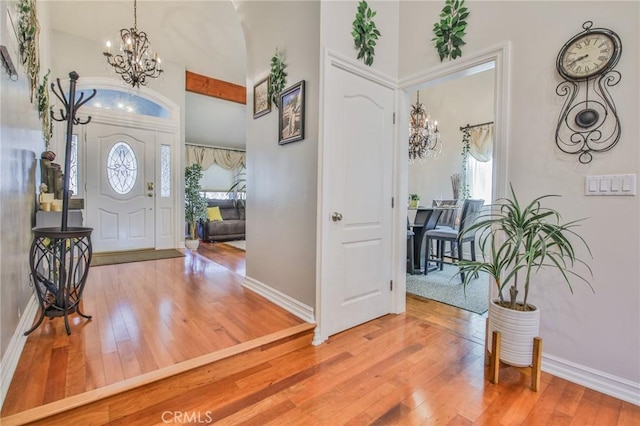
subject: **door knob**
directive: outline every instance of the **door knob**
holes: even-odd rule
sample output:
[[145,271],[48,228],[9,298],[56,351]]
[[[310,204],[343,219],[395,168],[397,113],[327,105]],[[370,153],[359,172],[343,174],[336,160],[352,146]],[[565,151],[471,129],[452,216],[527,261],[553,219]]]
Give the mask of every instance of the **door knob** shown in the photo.
[[151,192],[149,192],[148,195],[148,197],[153,197],[153,193]]
[[335,222],[337,221],[341,221],[342,219],[342,214],[337,212],[334,212],[332,216],[332,220]]

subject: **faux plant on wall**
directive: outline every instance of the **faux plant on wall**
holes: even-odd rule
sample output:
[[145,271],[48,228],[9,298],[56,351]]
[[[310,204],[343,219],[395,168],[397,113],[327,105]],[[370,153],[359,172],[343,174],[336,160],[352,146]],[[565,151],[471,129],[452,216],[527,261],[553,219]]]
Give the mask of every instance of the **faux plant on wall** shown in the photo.
[[53,135],[53,127],[51,118],[52,108],[53,108],[50,104],[49,89],[48,78],[51,70],[47,70],[47,72],[43,78],[42,83],[38,85],[37,92],[38,110],[39,116],[42,121],[43,138],[45,142],[46,151],[50,149],[50,141]]
[[462,171],[460,179],[461,181],[460,187],[461,191],[461,199],[465,200],[470,198],[470,192],[468,176],[468,163],[470,152],[470,132],[469,128],[463,129],[463,138],[462,142],[463,146],[462,151]]
[[38,53],[38,48],[39,24],[37,19],[36,4],[36,0],[21,0],[19,6],[18,33],[20,54],[27,75],[30,81],[30,92],[31,102],[33,102],[34,94],[37,88],[40,68]]
[[354,39],[355,47],[358,51],[357,59],[363,59],[365,65],[370,66],[373,64],[375,51],[376,41],[381,35],[380,31],[376,27],[376,25],[372,18],[376,16],[376,12],[371,9],[365,0],[361,0],[358,7],[353,25],[352,35]]
[[441,62],[446,58],[450,60],[462,56],[461,46],[466,44],[463,40],[467,23],[465,20],[469,15],[468,8],[464,7],[464,0],[446,0],[445,5],[440,15],[440,21],[434,24],[433,32],[435,36],[432,40],[435,44],[435,46],[438,51]]
[[287,65],[285,63],[281,52],[276,47],[276,51],[271,60],[270,69],[268,93],[268,97],[271,99],[271,103],[278,107],[279,97],[280,92],[285,88],[287,74],[286,69]]

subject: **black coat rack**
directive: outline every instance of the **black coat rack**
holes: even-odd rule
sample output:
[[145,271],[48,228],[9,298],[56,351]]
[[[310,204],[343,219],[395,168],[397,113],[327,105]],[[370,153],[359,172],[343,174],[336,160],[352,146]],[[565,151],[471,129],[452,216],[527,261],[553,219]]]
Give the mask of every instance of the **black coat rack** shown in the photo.
[[76,312],[84,318],[91,319],[91,316],[83,314],[79,306],[91,261],[92,256],[91,233],[93,228],[75,227],[68,228],[69,182],[71,163],[71,144],[74,124],[89,124],[91,117],[81,120],[76,115],[78,109],[96,95],[96,90],[85,99],[83,92],[76,101],[75,88],[79,75],[74,71],[69,73],[70,81],[69,95],[65,96],[58,78],[56,87],[52,82],[51,89],[63,105],[57,117],[52,110],[51,116],[55,121],[67,121],[64,174],[62,219],[60,228],[55,227],[33,228],[34,237],[30,251],[30,262],[31,276],[40,307],[40,317],[33,327],[24,333],[27,335],[36,329],[42,322],[44,318],[64,317],[66,332],[70,334],[68,315]]

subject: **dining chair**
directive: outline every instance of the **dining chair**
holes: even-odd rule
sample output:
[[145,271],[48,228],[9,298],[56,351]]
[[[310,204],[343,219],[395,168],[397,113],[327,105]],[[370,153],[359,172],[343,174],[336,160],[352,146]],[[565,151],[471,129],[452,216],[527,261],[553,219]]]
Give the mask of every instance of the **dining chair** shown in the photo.
[[[445,253],[445,243],[449,242],[457,248],[457,254],[452,251],[450,255],[452,262],[461,260],[463,256],[463,243],[467,242],[470,243],[470,250],[471,260],[476,260],[475,249],[475,235],[469,234],[463,236],[465,228],[471,225],[478,215],[484,203],[483,199],[468,199],[463,202],[459,228],[457,229],[446,227],[439,227],[425,232],[428,248],[434,240],[437,247],[436,253],[437,255],[435,259],[426,258],[426,265],[429,260],[434,262],[438,265],[438,269],[443,270],[444,261]],[[429,267],[425,267],[425,274],[429,273],[428,272]],[[460,274],[463,281],[464,275]]]
[[[441,199],[437,200],[435,198],[432,202],[432,206],[435,208],[442,209],[441,214],[435,228],[457,228],[459,224],[459,220],[458,216],[460,211],[459,205],[462,200],[454,199]],[[450,251],[454,256],[457,250],[456,245],[452,242],[450,245]],[[440,257],[439,251],[436,256]]]
[[455,199],[451,199],[435,200],[435,198],[432,202],[432,206],[435,208],[441,207],[445,209],[442,213],[438,222],[437,226],[440,227],[447,226],[451,228],[456,228],[457,214],[458,216],[459,209],[455,208],[458,207],[461,200]]

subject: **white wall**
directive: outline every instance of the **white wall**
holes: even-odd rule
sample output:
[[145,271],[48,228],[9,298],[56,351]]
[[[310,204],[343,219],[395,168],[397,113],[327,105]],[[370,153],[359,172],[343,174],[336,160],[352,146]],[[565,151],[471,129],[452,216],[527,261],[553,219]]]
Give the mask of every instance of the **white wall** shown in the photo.
[[[19,74],[17,81],[11,81],[4,68],[0,68],[0,165],[0,230],[1,237],[0,242],[0,355],[4,359],[2,364],[4,373],[6,352],[20,318],[33,292],[29,278],[29,250],[32,239],[31,229],[35,224],[36,181],[38,174],[38,160],[45,149],[36,104],[30,103],[28,81],[17,52],[17,48],[9,34],[10,28],[6,18],[6,10],[8,5],[14,6],[17,2],[0,1],[0,45],[6,45],[13,63]],[[41,45],[47,46],[48,22],[44,18],[41,22]],[[43,56],[41,66],[45,71],[48,64],[48,56]],[[42,5],[41,10],[46,10],[46,5]],[[3,392],[7,388],[3,385]]]
[[193,144],[238,149],[244,150],[246,146],[246,105],[221,99],[189,92],[186,92],[185,110],[185,140]]
[[[420,90],[420,100],[433,120],[437,120],[443,147],[442,154],[437,158],[427,158],[420,162],[409,164],[409,177],[408,194],[417,193],[421,196],[420,205],[430,206],[433,199],[440,196],[444,199],[449,199],[453,197],[453,191],[451,183],[451,175],[455,173],[462,173],[462,133],[459,127],[487,122],[494,120],[494,83],[495,73],[493,69],[459,79],[449,81]],[[411,105],[415,104],[417,91],[411,95]]]
[[278,146],[278,108],[273,107],[271,113],[253,120],[253,111],[247,111],[247,223],[246,227],[247,243],[246,276],[309,306],[315,305],[317,160],[318,156],[318,100],[320,28],[320,3],[315,1],[289,2],[255,1],[236,1],[235,4],[242,23],[247,49],[247,105],[252,105],[252,87],[269,74],[270,60],[277,47],[284,52],[287,65],[287,87],[301,80],[306,80],[305,140]]
[[[356,60],[357,53],[351,33],[353,29],[353,23],[359,2],[352,0],[346,1],[322,1],[321,36],[323,48],[328,48],[352,60]],[[381,35],[377,41],[372,69],[394,78],[398,75],[398,53],[399,35],[398,31],[399,19],[399,1],[375,1],[368,1],[369,7],[378,13],[373,19]]]
[[[531,300],[543,310],[541,335],[544,340],[545,363],[553,357],[568,368],[576,367],[581,372],[595,370],[628,381],[637,391],[640,380],[640,277],[637,260],[640,256],[640,197],[587,197],[583,195],[586,174],[640,173],[639,124],[639,43],[640,3],[609,1],[603,2],[487,2],[468,4],[471,12],[463,55],[481,51],[505,42],[510,42],[510,91],[507,177],[523,200],[552,192],[563,196],[549,204],[563,212],[566,220],[588,217],[581,232],[591,245],[594,257],[589,262],[594,274],[595,295],[584,285],[576,283],[573,296],[556,276],[536,276]],[[583,21],[594,20],[594,27],[610,28],[618,33],[623,42],[623,53],[617,68],[622,74],[622,82],[611,90],[622,124],[622,137],[617,146],[607,153],[594,155],[594,160],[588,165],[579,164],[577,158],[559,152],[554,141],[554,130],[563,100],[554,91],[560,79],[555,70],[557,52],[569,38],[581,31]],[[432,22],[436,21],[442,5],[437,2],[401,2],[400,78],[435,67],[439,62],[435,49],[430,45]]]

